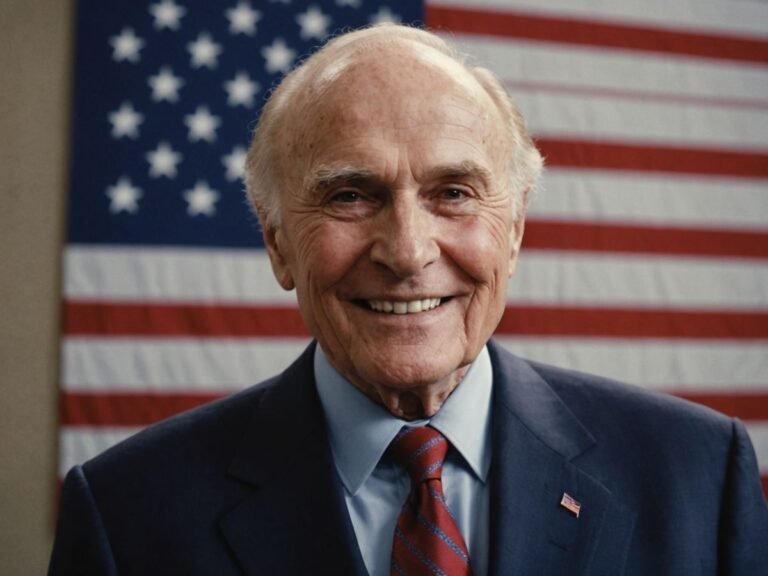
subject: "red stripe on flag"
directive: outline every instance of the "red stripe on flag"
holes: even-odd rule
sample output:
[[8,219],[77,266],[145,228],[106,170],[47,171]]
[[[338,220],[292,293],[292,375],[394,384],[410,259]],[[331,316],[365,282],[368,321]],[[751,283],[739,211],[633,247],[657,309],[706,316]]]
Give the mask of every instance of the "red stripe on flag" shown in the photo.
[[[227,392],[215,393],[151,393],[97,392],[76,392],[68,391],[61,394],[61,425],[72,427],[102,427],[120,426],[139,427],[149,425],[178,413],[183,412],[225,396]],[[747,421],[761,421],[768,420],[768,393],[686,393],[676,395],[710,407],[726,414]]]
[[768,63],[768,42],[757,38],[656,27],[542,15],[510,11],[487,11],[426,5],[425,20],[429,27],[448,30],[455,33],[484,35],[605,48],[610,48],[747,62]]
[[761,481],[763,489],[763,491],[766,497],[767,500],[768,498],[768,475],[762,475],[761,477]]
[[673,255],[720,257],[768,258],[768,232],[735,230],[675,228],[650,226],[607,224],[588,222],[556,221],[531,218],[526,223],[523,245],[525,249]]
[[[64,332],[67,336],[152,337],[304,337],[308,334],[297,308],[254,306],[201,306],[194,304],[162,304],[70,301],[65,304]],[[623,337],[628,338],[759,339],[768,338],[768,312],[701,311],[576,307],[508,306],[497,331],[506,335],[537,336]]]
[[225,393],[149,393],[89,392],[64,392],[61,396],[61,424],[65,426],[128,426],[135,427],[148,425],[222,397]]
[[70,302],[65,302],[64,333],[70,335],[189,337],[306,337],[309,335],[297,307],[213,305],[183,303],[179,304],[163,304],[100,302]]
[[746,421],[768,421],[768,392],[721,392],[717,393],[680,391],[673,393],[679,397],[701,404],[733,417],[737,417]]
[[588,98],[611,98],[615,100],[625,100],[647,102],[679,103],[696,106],[703,106],[727,108],[740,110],[747,109],[768,110],[768,100],[761,98],[744,98],[715,96],[654,90],[644,90],[633,88],[622,89],[575,84],[573,83],[506,79],[502,82],[512,93],[521,92],[575,95]]
[[564,139],[547,137],[536,138],[536,143],[545,157],[548,166],[558,168],[594,169],[620,171],[653,172],[731,177],[756,178],[768,178],[768,154],[760,152],[674,146]]

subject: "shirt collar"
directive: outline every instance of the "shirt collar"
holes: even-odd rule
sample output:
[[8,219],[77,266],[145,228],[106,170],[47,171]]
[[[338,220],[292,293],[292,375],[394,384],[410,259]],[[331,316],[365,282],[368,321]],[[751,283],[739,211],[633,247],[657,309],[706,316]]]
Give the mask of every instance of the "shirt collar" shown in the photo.
[[331,447],[337,469],[348,493],[355,494],[373,471],[393,438],[404,425],[430,424],[444,434],[480,480],[486,482],[490,465],[490,413],[492,382],[492,370],[490,358],[485,346],[470,367],[461,383],[448,398],[436,415],[429,420],[417,422],[408,422],[396,417],[370,399],[336,371],[318,344],[314,357],[314,369],[318,393],[328,424]]

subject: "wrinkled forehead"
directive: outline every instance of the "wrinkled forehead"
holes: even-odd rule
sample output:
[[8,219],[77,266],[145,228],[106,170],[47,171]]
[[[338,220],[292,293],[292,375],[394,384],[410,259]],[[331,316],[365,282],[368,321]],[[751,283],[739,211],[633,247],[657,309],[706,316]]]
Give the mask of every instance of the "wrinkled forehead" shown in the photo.
[[298,168],[297,162],[311,152],[313,146],[328,141],[329,135],[390,124],[393,129],[406,128],[416,125],[438,129],[442,125],[449,129],[453,120],[452,111],[465,125],[470,117],[473,125],[468,126],[500,159],[508,154],[504,119],[490,96],[465,66],[435,49],[412,41],[370,48],[366,52],[341,53],[318,63],[303,77],[302,88],[296,92],[296,99],[281,138],[282,158],[291,158],[292,169]]
[[325,89],[339,80],[344,76],[362,68],[367,70],[391,68],[401,73],[407,72],[410,66],[442,72],[459,80],[466,76],[466,80],[471,80],[471,75],[464,64],[458,61],[448,54],[430,45],[410,39],[403,38],[385,39],[379,38],[370,41],[344,44],[337,48],[318,54],[317,60],[308,60],[307,88],[315,87],[321,90]]
[[[486,117],[498,116],[498,111],[490,96],[463,64],[432,47],[408,39],[393,43],[368,46],[365,50],[360,48],[344,50],[343,48],[325,55],[306,76],[299,98],[298,107],[321,115],[329,109],[343,110],[352,106],[359,108],[387,106],[388,111],[399,110],[406,111],[425,102],[449,99],[471,103]],[[312,114],[304,119],[318,117]]]

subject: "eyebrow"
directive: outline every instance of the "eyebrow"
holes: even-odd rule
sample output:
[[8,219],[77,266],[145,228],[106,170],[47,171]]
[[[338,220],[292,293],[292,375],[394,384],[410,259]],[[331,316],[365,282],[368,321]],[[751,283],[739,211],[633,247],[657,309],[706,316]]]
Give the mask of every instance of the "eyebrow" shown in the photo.
[[[381,178],[373,171],[351,165],[349,166],[321,166],[306,177],[307,189],[312,192],[319,192],[345,183],[362,182],[382,182]],[[465,160],[458,163],[442,165],[434,167],[427,172],[422,179],[427,181],[460,178],[475,178],[488,185],[494,180],[492,171],[472,160]]]
[[312,192],[326,190],[340,184],[345,183],[364,181],[375,181],[379,180],[378,176],[372,171],[353,166],[335,166],[333,167],[320,167],[316,170],[306,177],[307,189]]
[[489,185],[493,180],[494,176],[492,171],[486,167],[472,160],[465,160],[456,164],[449,164],[435,167],[428,171],[424,178],[427,180],[442,180],[456,178],[474,178],[482,181],[485,185]]

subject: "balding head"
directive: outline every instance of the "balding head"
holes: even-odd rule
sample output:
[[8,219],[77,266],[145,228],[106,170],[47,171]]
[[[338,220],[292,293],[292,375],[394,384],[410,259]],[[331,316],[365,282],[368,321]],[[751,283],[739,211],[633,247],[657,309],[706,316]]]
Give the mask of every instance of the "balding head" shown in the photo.
[[[295,185],[297,174],[301,169],[301,155],[306,155],[302,135],[323,120],[317,114],[317,106],[329,97],[333,87],[344,81],[344,77],[367,66],[372,73],[377,66],[402,70],[402,78],[393,80],[397,82],[407,82],[410,61],[420,64],[421,78],[413,81],[435,81],[437,90],[441,80],[448,76],[463,82],[488,109],[488,113],[496,115],[500,129],[499,153],[507,156],[509,190],[515,215],[521,214],[541,172],[542,159],[526,130],[524,122],[516,106],[496,77],[485,68],[469,65],[465,58],[436,35],[420,29],[398,25],[386,24],[355,31],[336,37],[284,78],[264,107],[249,150],[246,165],[246,182],[249,198],[263,223],[277,225],[280,221],[280,199],[289,181]],[[407,91],[394,104],[407,107]],[[424,72],[431,68],[434,73]]]

